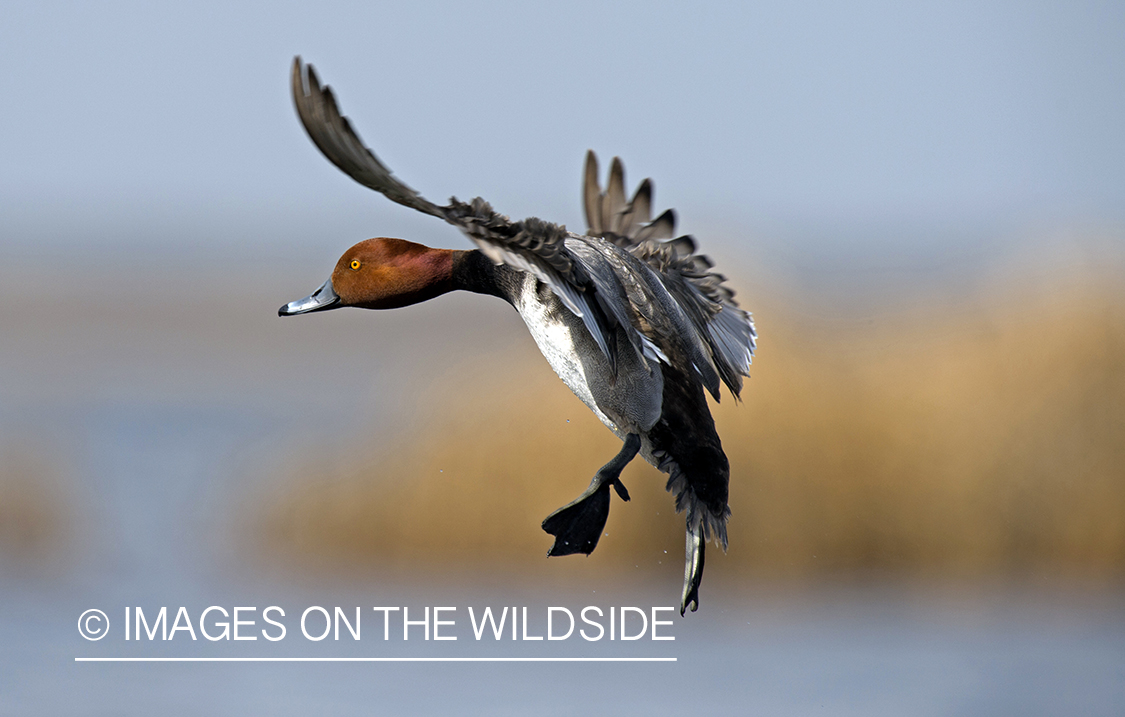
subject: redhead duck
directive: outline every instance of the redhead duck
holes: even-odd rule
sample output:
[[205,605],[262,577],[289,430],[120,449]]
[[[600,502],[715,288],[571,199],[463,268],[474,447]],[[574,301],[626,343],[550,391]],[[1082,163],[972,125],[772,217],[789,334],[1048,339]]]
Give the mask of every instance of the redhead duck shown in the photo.
[[703,391],[719,400],[721,382],[738,398],[754,352],[757,335],[750,314],[738,308],[732,293],[690,236],[675,237],[675,214],[670,210],[651,220],[652,184],[646,179],[626,202],[622,163],[614,158],[605,192],[600,188],[596,155],[587,153],[583,194],[588,231],[581,235],[534,217],[514,222],[479,198],[464,203],[453,197],[445,207],[432,203],[399,180],[363,143],[339,110],[330,87],[321,87],[312,66],[304,67],[299,57],[294,60],[291,79],[297,113],[307,133],[326,158],[358,182],[396,202],[449,222],[479,247],[471,252],[435,249],[399,239],[379,238],[362,241],[343,253],[329,279],[309,297],[283,305],[278,315],[289,316],[350,306],[373,309],[402,308],[457,289],[492,295],[507,301],[519,312],[541,352],[562,380],[623,443],[622,450],[598,471],[583,494],[545,519],[541,527],[556,538],[547,555],[590,554],[598,544],[608,516],[611,486],[624,502],[630,498],[619,474],[637,454],[669,476],[666,489],[675,494],[677,512],[686,511],[686,556],[680,615],[697,608],[707,540],[727,547],[729,467]]

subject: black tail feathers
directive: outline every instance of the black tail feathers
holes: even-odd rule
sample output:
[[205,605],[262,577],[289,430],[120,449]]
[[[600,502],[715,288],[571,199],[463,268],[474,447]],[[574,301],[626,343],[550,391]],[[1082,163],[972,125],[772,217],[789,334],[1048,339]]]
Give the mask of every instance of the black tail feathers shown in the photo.
[[686,534],[685,572],[681,604],[681,616],[685,615],[689,605],[692,612],[698,610],[698,592],[704,570],[706,541],[704,533],[704,527],[701,522],[693,529],[689,527]]

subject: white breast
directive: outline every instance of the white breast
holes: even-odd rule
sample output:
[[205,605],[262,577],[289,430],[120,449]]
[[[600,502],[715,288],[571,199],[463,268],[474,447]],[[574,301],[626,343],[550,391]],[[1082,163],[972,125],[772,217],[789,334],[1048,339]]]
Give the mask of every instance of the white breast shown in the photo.
[[581,319],[568,310],[548,289],[529,276],[514,304],[541,352],[559,377],[607,427],[619,436],[646,431],[659,419],[663,381],[660,370],[650,371],[637,364],[629,350],[619,351],[618,370],[615,377],[607,359],[585,327]]
[[610,429],[618,433],[618,428],[610,418],[605,415],[594,400],[584,364],[579,357],[579,350],[588,350],[592,346],[595,351],[600,351],[593,342],[579,320],[557,301],[541,302],[535,280],[527,282],[516,303],[516,307],[540,351],[560,378],[597,416]]

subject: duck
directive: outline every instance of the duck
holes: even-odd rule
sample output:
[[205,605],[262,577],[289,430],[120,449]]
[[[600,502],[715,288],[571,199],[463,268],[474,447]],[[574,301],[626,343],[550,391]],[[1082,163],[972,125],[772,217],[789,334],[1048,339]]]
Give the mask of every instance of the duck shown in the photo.
[[392,201],[450,223],[477,246],[470,251],[433,248],[402,239],[382,237],[360,241],[342,254],[328,279],[308,297],[282,305],[279,316],[293,316],[343,308],[392,309],[416,304],[458,290],[501,298],[518,312],[540,351],[565,385],[623,442],[620,451],[596,472],[587,488],[575,500],[550,514],[541,526],[554,540],[547,556],[591,555],[603,534],[611,502],[611,488],[626,503],[630,496],[619,476],[637,455],[667,475],[666,489],[675,496],[676,511],[685,515],[685,564],[679,614],[697,610],[708,541],[728,549],[730,468],[705,395],[719,402],[722,383],[738,401],[758,342],[752,314],[740,308],[729,285],[689,235],[676,236],[673,209],[652,218],[653,184],[646,178],[626,200],[623,163],[614,157],[605,190],[600,186],[597,156],[587,151],[582,192],[587,229],[583,234],[535,217],[515,221],[497,212],[482,198],[436,205],[398,179],[363,142],[340,110],[331,87],[321,85],[314,68],[297,56],[292,64],[291,89],[299,121],[318,150],[349,177]]

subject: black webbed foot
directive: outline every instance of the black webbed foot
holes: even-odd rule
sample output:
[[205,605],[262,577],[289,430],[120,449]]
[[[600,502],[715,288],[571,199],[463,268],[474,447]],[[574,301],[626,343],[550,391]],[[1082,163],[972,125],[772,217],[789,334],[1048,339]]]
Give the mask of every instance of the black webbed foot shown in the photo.
[[596,478],[590,489],[574,502],[557,510],[542,522],[543,530],[557,538],[548,552],[548,556],[557,556],[581,553],[588,555],[595,549],[607,521],[610,501],[609,486],[607,482],[598,482]]
[[547,533],[555,536],[556,540],[548,552],[548,556],[557,556],[581,553],[588,555],[595,549],[604,529],[608,516],[610,499],[609,490],[611,484],[623,501],[630,501],[629,493],[619,478],[621,471],[640,449],[640,436],[631,433],[626,439],[620,452],[608,463],[600,469],[585,492],[571,503],[555,511],[543,521],[542,526]]

